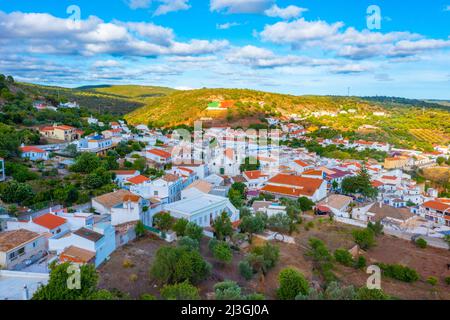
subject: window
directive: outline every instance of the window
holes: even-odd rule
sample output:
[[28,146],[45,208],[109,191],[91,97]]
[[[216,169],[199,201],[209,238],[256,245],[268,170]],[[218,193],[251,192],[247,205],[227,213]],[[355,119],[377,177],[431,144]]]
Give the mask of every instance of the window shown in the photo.
[[154,191],[154,195],[157,196],[158,196],[158,191]]

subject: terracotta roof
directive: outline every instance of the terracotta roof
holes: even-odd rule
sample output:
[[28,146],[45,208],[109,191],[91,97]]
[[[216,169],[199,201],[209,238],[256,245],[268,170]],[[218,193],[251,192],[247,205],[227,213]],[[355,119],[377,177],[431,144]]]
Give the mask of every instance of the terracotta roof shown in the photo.
[[100,240],[103,236],[103,235],[92,230],[85,228],[80,228],[80,229],[74,232],[74,234],[91,241],[96,242]]
[[248,179],[259,179],[261,177],[266,177],[268,176],[264,174],[259,170],[256,170],[252,171],[245,171],[244,174]]
[[124,195],[123,201],[126,202],[130,201],[133,202],[139,202],[140,198],[139,196],[135,195],[126,195],[125,197]]
[[141,184],[145,182],[150,181],[150,179],[142,175],[140,175],[130,178],[128,178],[127,181],[133,184]]
[[371,182],[372,186],[376,188],[377,188],[384,185],[385,184],[377,180],[375,180]]
[[386,205],[382,205],[380,209],[380,204],[376,203],[367,211],[375,214],[375,218],[377,221],[381,220],[385,218],[391,218],[401,220],[406,220],[414,216],[408,209],[404,208],[396,208]]
[[296,160],[293,162],[302,167],[306,167],[311,165],[301,160]]
[[63,224],[68,223],[66,219],[55,215],[50,213],[48,213],[33,219],[32,221],[36,224],[37,224],[47,229],[52,230],[63,225]]
[[124,200],[123,200],[125,196],[130,195],[134,196],[134,194],[129,191],[122,189],[115,192],[110,193],[91,199],[101,204],[105,207],[107,208],[111,208],[124,202]]
[[[287,187],[276,186],[270,185],[265,185],[261,190],[261,191],[266,192],[296,197],[299,197],[304,194],[302,194],[302,190],[298,189],[291,188]],[[311,196],[313,194],[312,192]]]
[[6,252],[17,247],[27,243],[40,237],[39,233],[34,232],[24,229],[19,229],[17,230],[0,232],[0,252]]
[[40,153],[44,153],[47,151],[44,151],[44,150],[34,146],[25,146],[20,148],[22,152],[31,152]]
[[435,200],[430,200],[432,201],[428,201],[422,204],[423,207],[428,208],[439,211],[443,212],[446,211],[450,213],[450,204]]
[[235,159],[234,158],[234,150],[230,148],[226,148],[224,152],[225,156],[231,160]]
[[86,250],[75,246],[71,246],[67,248],[60,254],[60,260],[64,262],[84,263],[88,263],[95,259],[96,253],[91,251]]
[[194,182],[187,187],[186,190],[193,188],[195,188],[205,193],[208,193],[213,189],[213,185],[204,180],[198,180]]
[[302,175],[306,175],[319,176],[323,176],[323,171],[317,170],[308,170],[304,172],[303,171]]
[[171,154],[165,151],[158,149],[150,149],[152,150],[148,150],[147,152],[158,156],[162,158],[163,158],[167,159],[171,157]]
[[175,182],[179,180],[179,177],[177,175],[171,174],[167,174],[163,176],[162,179],[167,182]]
[[397,177],[393,176],[382,176],[382,179],[389,180],[397,180]]

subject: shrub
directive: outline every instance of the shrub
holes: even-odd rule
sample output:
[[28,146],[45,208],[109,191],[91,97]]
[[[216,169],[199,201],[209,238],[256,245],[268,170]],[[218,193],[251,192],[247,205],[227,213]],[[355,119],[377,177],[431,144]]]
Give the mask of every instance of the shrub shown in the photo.
[[352,233],[355,243],[359,245],[361,249],[366,250],[370,249],[371,248],[375,245],[375,235],[374,233],[371,229],[368,228],[361,230],[354,230]]
[[211,269],[211,265],[205,261],[198,251],[194,250],[189,250],[183,247],[160,247],[156,253],[156,257],[150,271],[152,276],[163,283],[168,284],[178,283],[187,280],[194,283],[204,279],[210,274]]
[[269,244],[271,243],[266,243],[264,246],[254,247],[251,252],[256,255],[261,256],[263,260],[263,267],[264,271],[266,271],[274,267],[277,263],[279,259],[279,247],[274,245]]
[[382,222],[378,221],[374,223],[370,222],[368,223],[367,228],[373,231],[376,236],[382,235],[384,227],[381,223]]
[[185,232],[185,236],[186,236],[198,241],[199,242],[202,240],[203,236],[203,228],[195,224],[195,223],[190,222],[186,225]]
[[136,282],[138,279],[138,275],[136,274],[131,274],[129,278],[130,281],[132,282]]
[[447,285],[450,285],[450,277],[446,277],[445,280],[444,280]]
[[148,294],[142,294],[140,298],[140,300],[156,300],[156,297],[154,295]]
[[249,262],[246,260],[244,260],[240,262],[238,266],[239,267],[239,271],[242,277],[247,280],[251,280],[254,274],[253,269]]
[[361,300],[389,300],[390,298],[389,296],[385,294],[382,290],[374,289],[369,289],[366,287],[361,287],[357,292],[356,299]]
[[176,233],[176,234],[178,237],[182,237],[186,235],[185,234],[186,227],[189,222],[188,220],[181,218],[183,219],[178,219],[174,224],[172,228]]
[[415,242],[416,246],[420,248],[425,249],[427,246],[427,241],[422,238],[418,238]]
[[216,300],[242,300],[241,289],[240,287],[236,282],[228,280],[223,282],[217,283],[214,287],[215,296]]
[[228,244],[225,242],[219,241],[212,249],[212,253],[215,259],[219,260],[219,261],[227,264],[231,262],[233,257],[232,251],[231,250]]
[[172,285],[166,285],[162,288],[160,292],[162,297],[167,300],[200,300],[199,289],[189,283],[186,281],[184,282]]
[[353,257],[352,256],[348,250],[344,249],[337,249],[334,254],[336,261],[348,267],[353,265],[354,263]]
[[388,277],[399,280],[405,282],[414,282],[418,280],[419,280],[419,276],[417,272],[415,270],[408,267],[397,264],[383,264],[381,263],[377,265],[381,268],[381,269],[386,277]]
[[358,269],[362,269],[362,268],[366,267],[366,258],[363,256],[359,256],[357,260],[356,259],[354,267]]
[[314,223],[315,222],[311,221],[307,223],[304,227],[305,230],[308,231],[313,228],[314,228]]
[[130,268],[134,267],[134,263],[129,259],[124,259],[122,264],[124,268]]
[[180,247],[185,248],[189,250],[199,250],[199,242],[196,240],[189,237],[183,236],[185,237],[182,237],[178,240],[177,245]]
[[437,285],[438,281],[438,279],[436,277],[430,276],[427,280],[428,283],[433,286]]
[[278,278],[279,282],[279,287],[277,291],[277,295],[278,299],[283,300],[294,300],[297,295],[301,294],[306,295],[309,290],[309,285],[307,281],[304,276],[300,272],[295,269],[291,268],[286,268],[281,271]]

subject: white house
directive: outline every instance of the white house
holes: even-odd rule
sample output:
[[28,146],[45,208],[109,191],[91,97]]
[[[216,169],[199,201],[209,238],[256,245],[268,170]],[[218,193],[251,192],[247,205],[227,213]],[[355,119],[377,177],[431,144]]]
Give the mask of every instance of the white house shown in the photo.
[[294,160],[291,164],[290,162],[290,167],[298,174],[304,173],[303,172],[314,168],[314,165],[313,165],[302,160],[298,159],[299,160]]
[[228,198],[227,198],[199,192],[194,194],[190,197],[164,206],[164,210],[168,211],[172,216],[178,219],[183,218],[202,227],[210,227],[215,218],[226,211],[233,223],[239,220],[239,211],[231,203]]
[[156,163],[163,164],[167,164],[171,162],[172,161],[172,157],[171,154],[163,150],[157,149],[151,149],[146,151],[146,158],[156,162]]
[[141,218],[143,206],[142,205],[141,198],[138,196],[132,195],[134,196],[125,196],[122,203],[112,207],[111,212],[111,225],[115,226],[130,222],[135,222],[140,220]]
[[268,180],[269,176],[263,173],[259,170],[254,170],[256,171],[244,171],[243,176],[246,181],[245,183],[248,188],[253,190],[262,188]]
[[21,153],[22,151],[21,157],[33,161],[44,161],[49,159],[49,152],[37,147],[33,146],[23,146],[23,144],[20,148]]
[[7,230],[13,230],[24,229],[39,233],[44,233],[51,234],[53,238],[58,238],[64,235],[70,231],[70,227],[67,219],[57,216],[51,213],[48,213],[35,218],[32,218],[28,221],[7,221]]
[[115,178],[114,182],[121,187],[123,186],[127,179],[135,177],[140,175],[140,171],[138,170],[114,170],[116,171],[111,171],[115,174]]

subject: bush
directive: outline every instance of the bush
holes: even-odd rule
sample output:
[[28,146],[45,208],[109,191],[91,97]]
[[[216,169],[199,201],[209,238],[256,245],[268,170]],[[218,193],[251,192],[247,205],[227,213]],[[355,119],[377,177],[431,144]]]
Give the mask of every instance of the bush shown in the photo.
[[450,285],[450,277],[446,277],[445,279],[445,283],[448,285]]
[[232,251],[227,243],[222,241],[219,241],[219,242],[212,246],[212,253],[215,259],[227,264],[231,262],[233,257]]
[[240,287],[236,282],[227,280],[223,282],[217,283],[214,287],[215,296],[216,300],[242,300],[241,289]]
[[152,276],[163,283],[168,284],[172,284],[182,282],[187,280],[193,283],[195,283],[204,279],[211,273],[211,265],[205,261],[198,251],[193,250],[189,250],[183,247],[160,247],[156,253],[156,257],[150,271]]
[[278,278],[280,286],[277,291],[277,295],[278,299],[283,300],[294,300],[296,296],[300,294],[305,295],[309,292],[309,285],[307,281],[304,276],[300,272],[295,269],[291,268],[286,268],[281,271]]
[[361,249],[366,250],[367,250],[375,246],[375,235],[374,233],[371,229],[367,228],[363,230],[354,230],[352,233],[355,243],[359,245]]
[[178,237],[182,237],[186,235],[185,234],[186,227],[189,222],[188,220],[181,218],[183,219],[178,219],[174,224],[172,228],[176,233],[176,234]]
[[383,264],[381,263],[377,265],[381,268],[381,269],[386,277],[388,277],[399,280],[405,282],[414,282],[418,280],[419,280],[419,276],[417,272],[415,270],[408,267],[397,264]]
[[186,248],[188,250],[199,250],[199,242],[196,240],[186,236],[180,238],[177,243],[178,247]]
[[356,259],[354,267],[357,269],[364,269],[362,268],[366,267],[366,258],[363,256],[359,256],[357,260]]
[[308,231],[313,228],[314,228],[314,223],[315,222],[311,221],[307,223],[304,227],[305,230]]
[[186,236],[198,241],[199,242],[202,240],[203,236],[203,228],[195,224],[195,223],[190,222],[186,225],[185,232],[185,236]]
[[279,247],[274,245],[269,244],[271,243],[266,243],[264,246],[254,247],[251,252],[256,255],[262,257],[263,263],[263,268],[264,272],[274,267],[277,263],[279,259]]
[[348,267],[352,266],[354,263],[353,257],[352,256],[348,250],[344,249],[337,249],[334,254],[336,261]]
[[361,287],[358,291],[356,297],[356,299],[361,300],[389,300],[390,298],[389,296],[385,294],[382,290],[374,289],[369,289],[366,287]]
[[436,277],[430,276],[427,280],[428,283],[433,286],[436,286],[438,282],[438,279]]
[[148,294],[142,294],[140,298],[140,300],[156,300],[156,297],[154,295]]
[[136,282],[138,279],[138,275],[136,274],[132,274],[129,276],[129,280],[132,282]]
[[134,267],[134,263],[129,259],[124,259],[122,264],[124,268],[130,268]]
[[240,262],[238,266],[239,267],[239,271],[242,277],[247,280],[251,280],[254,274],[253,268],[247,260],[244,260]]
[[167,300],[199,300],[200,298],[199,291],[200,290],[186,281],[184,282],[172,285],[166,285],[162,288],[160,292],[162,297]]
[[427,241],[422,238],[418,238],[415,242],[416,246],[420,248],[425,249],[427,246]]

